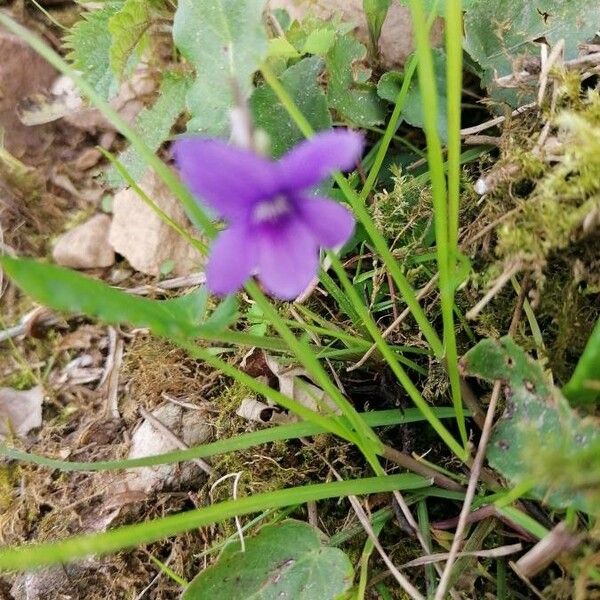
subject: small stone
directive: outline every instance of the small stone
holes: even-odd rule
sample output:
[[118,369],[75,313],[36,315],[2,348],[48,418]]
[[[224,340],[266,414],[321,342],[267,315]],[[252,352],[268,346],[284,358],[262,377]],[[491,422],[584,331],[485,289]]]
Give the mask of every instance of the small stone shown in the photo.
[[21,391],[10,388],[0,388],[0,441],[4,440],[7,435],[14,434],[18,437],[23,438],[32,430],[42,425],[42,417],[43,387],[37,386],[25,391]]
[[[168,225],[164,223],[154,211],[141,200],[136,192],[129,187],[115,194],[112,208],[113,218],[110,230],[109,241],[115,251],[125,257],[135,270],[158,277],[161,273],[161,267],[168,261],[172,261],[173,267],[171,274],[175,276],[183,276],[199,270],[203,264],[203,258],[192,246]],[[180,203],[169,191],[153,172],[148,172],[140,184],[145,193],[175,222],[192,233],[190,224]]]
[[89,220],[65,233],[57,240],[52,253],[54,261],[60,265],[76,269],[86,269],[110,267],[115,263],[115,254],[109,242],[109,232],[111,221],[110,216],[103,214],[97,214]]
[[[180,464],[167,464],[154,467],[145,467],[127,470],[122,476],[114,481],[110,491],[111,496],[116,494],[121,497],[114,503],[129,499],[134,492],[144,495],[163,489],[187,489],[205,475],[200,467],[191,460]],[[201,411],[189,410],[174,404],[166,404],[154,410],[151,415],[159,421],[188,447],[196,446],[209,442],[212,436],[212,430]],[[146,418],[133,433],[128,459],[132,459],[162,454],[180,449],[175,440]]]

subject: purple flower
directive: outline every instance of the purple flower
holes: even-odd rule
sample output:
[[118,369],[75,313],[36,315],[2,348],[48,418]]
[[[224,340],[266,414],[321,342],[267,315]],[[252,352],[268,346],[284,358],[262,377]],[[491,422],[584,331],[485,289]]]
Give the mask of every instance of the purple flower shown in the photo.
[[344,243],[351,237],[355,221],[347,208],[328,198],[315,196],[311,190],[334,171],[350,169],[360,157],[363,145],[362,136],[347,130],[337,130],[320,134],[298,145],[278,161],[273,161],[247,150],[228,145],[221,140],[195,137],[181,139],[175,143],[175,157],[183,179],[193,193],[202,199],[219,217],[228,221],[229,227],[219,235],[213,244],[206,269],[207,285],[214,294],[225,295],[237,291],[252,274],[256,274],[267,291],[280,299],[294,299],[305,289],[317,272],[319,260],[318,247],[332,248]]

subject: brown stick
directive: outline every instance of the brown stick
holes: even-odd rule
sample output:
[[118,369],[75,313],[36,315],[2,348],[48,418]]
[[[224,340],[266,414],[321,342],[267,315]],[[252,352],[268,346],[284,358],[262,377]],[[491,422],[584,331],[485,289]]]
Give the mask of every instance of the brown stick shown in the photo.
[[462,492],[466,490],[461,485],[444,475],[439,473],[430,467],[422,463],[408,455],[389,446],[383,444],[383,456],[389,460],[400,466],[427,478],[431,478],[435,484],[449,490]]

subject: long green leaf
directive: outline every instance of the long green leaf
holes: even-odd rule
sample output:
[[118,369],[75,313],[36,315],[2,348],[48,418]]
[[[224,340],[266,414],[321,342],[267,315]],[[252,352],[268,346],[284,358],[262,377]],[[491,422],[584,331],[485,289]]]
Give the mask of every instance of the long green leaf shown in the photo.
[[[440,300],[442,309],[444,354],[451,387],[453,405],[455,409],[457,424],[464,447],[468,446],[468,440],[461,394],[458,366],[458,356],[454,323],[454,297],[455,287],[453,279],[457,257],[457,253],[450,246],[448,227],[447,185],[444,170],[444,163],[440,139],[437,128],[437,119],[439,107],[432,52],[430,45],[423,6],[421,0],[411,0],[410,4],[415,33],[415,41],[418,64],[419,84],[424,104],[424,129],[427,141],[427,151],[429,170],[431,178],[435,223],[436,247],[439,277]],[[449,167],[459,169],[459,162],[455,154],[456,132],[453,132],[453,159]],[[455,97],[448,101],[453,110],[453,123],[456,128],[459,121],[454,113],[455,107]],[[456,82],[449,84],[454,97],[456,93]],[[455,175],[452,179],[455,194],[457,180]],[[451,16],[456,19],[456,9],[452,8]],[[452,33],[456,32],[456,25],[452,23]],[[453,201],[453,210],[458,209]]]
[[[312,423],[302,422],[278,426],[239,435],[235,437],[210,443],[204,445],[157,455],[125,460],[85,462],[64,461],[26,452],[5,446],[0,446],[0,455],[7,458],[67,472],[83,472],[106,471],[155,466],[176,463],[200,458],[204,458],[236,451],[271,442],[312,436],[324,433],[330,430]],[[425,420],[420,411],[416,409],[407,409],[403,411],[394,409],[384,411],[368,412],[361,415],[367,424],[373,427],[387,426],[417,422]],[[454,414],[452,408],[437,408],[433,409],[438,418],[451,418]]]
[[[69,312],[80,312],[108,323],[128,323],[136,327],[149,328],[157,335],[172,338],[194,339],[199,338],[248,346],[256,346],[281,351],[286,349],[285,344],[274,338],[260,337],[238,332],[223,331],[222,327],[230,324],[222,322],[216,309],[213,317],[204,318],[206,313],[207,291],[203,288],[179,298],[161,301],[135,296],[109,286],[101,281],[55,265],[42,263],[34,260],[4,256],[0,258],[0,265],[8,276],[25,292],[39,302],[58,311]],[[221,330],[216,325],[218,320]]]
[[130,525],[96,535],[82,535],[58,542],[10,547],[0,550],[0,570],[22,570],[52,564],[63,563],[91,555],[99,556],[149,543],[237,516],[261,511],[270,508],[276,508],[320,500],[328,498],[424,488],[430,485],[430,480],[411,474],[403,474],[303,486],[250,496],[137,524]]

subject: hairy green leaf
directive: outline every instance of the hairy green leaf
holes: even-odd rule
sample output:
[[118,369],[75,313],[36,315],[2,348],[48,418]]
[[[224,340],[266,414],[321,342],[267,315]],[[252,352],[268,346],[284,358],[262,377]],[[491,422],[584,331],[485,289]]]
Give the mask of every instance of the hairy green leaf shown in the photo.
[[336,31],[332,28],[319,28],[313,30],[308,34],[301,47],[301,54],[313,54],[323,56],[327,54],[335,42],[336,36]]
[[[152,106],[144,108],[139,114],[136,120],[135,127],[144,141],[151,150],[156,151],[167,140],[176,121],[185,108],[185,98],[191,82],[190,77],[171,71],[166,71],[162,76],[157,99]],[[119,160],[133,180],[139,181],[148,167],[145,161],[133,147],[130,147],[119,156]],[[114,166],[107,174],[108,183],[116,187],[125,183]]]
[[[280,77],[281,82],[298,107],[307,118],[315,131],[330,128],[332,123],[325,94],[319,84],[318,79],[324,67],[324,61],[318,57],[310,57],[304,59],[287,69]],[[273,156],[278,157],[305,138],[275,94],[270,86],[264,85],[255,90],[250,100],[250,105],[256,125],[268,133],[272,144],[271,149]]]
[[183,600],[210,600],[219,596],[231,600],[272,600],[276,599],[313,600],[335,600],[348,590],[353,581],[353,567],[347,555],[339,549],[323,545],[320,531],[301,521],[288,520],[262,527],[257,534],[245,540],[245,551],[241,550],[239,541],[225,547],[217,563],[200,572],[183,594]]
[[[446,110],[447,99],[446,94],[446,58],[443,50],[433,49],[433,61],[437,86],[439,103],[438,120],[438,133],[443,141],[447,141],[448,135],[448,126]],[[423,128],[424,122],[423,115],[424,105],[417,80],[414,80],[410,85],[402,112],[402,118],[408,123],[416,127]],[[403,74],[396,71],[391,71],[386,73],[380,78],[377,88],[378,95],[383,99],[389,102],[395,102],[402,85]]]
[[[480,342],[463,357],[461,364],[463,374],[478,377],[488,381],[501,380],[506,400],[505,411],[497,423],[487,451],[487,457],[491,466],[515,484],[530,482],[534,495],[553,507],[564,508],[572,507],[594,513],[600,508],[597,485],[589,486],[589,466],[578,466],[576,460],[558,462],[566,457],[581,457],[600,447],[600,430],[596,421],[581,418],[570,406],[559,390],[548,380],[539,364],[530,358],[507,336],[497,341],[489,339]],[[596,451],[595,481],[600,475],[600,462]]]
[[196,79],[187,96],[187,104],[192,117],[188,127],[190,131],[214,135],[225,135],[229,127],[229,112],[235,102],[235,88],[245,98],[251,94],[252,76],[259,67],[267,52],[267,39],[262,20],[262,16],[265,0],[212,0],[206,3],[195,0],[179,0],[173,26],[173,35],[176,45],[184,57],[192,64],[196,71]]
[[134,51],[142,45],[147,31],[151,23],[150,16],[150,6],[148,0],[125,0],[122,8],[108,20],[108,29],[112,37],[112,43],[110,49],[110,65],[118,78],[122,77],[129,59]]
[[[565,46],[564,51],[565,59],[574,59],[578,54],[578,45],[593,38],[600,22],[600,4],[582,0],[547,0],[542,3],[533,3],[528,0],[477,0],[472,5],[465,16],[465,50],[477,61],[484,71],[483,79],[491,95],[496,99],[508,102],[514,106],[526,100],[522,93],[497,87],[495,78],[511,74],[526,59],[539,59],[540,54],[539,45],[533,42],[544,37],[551,46],[564,39]],[[537,80],[534,80],[533,91],[537,88]]]
[[85,79],[104,100],[110,99],[118,92],[118,81],[111,67],[111,56],[112,36],[108,26],[110,21],[121,9],[124,3],[117,1],[114,2],[106,2],[101,8],[83,14],[82,19],[74,25],[65,41],[69,51],[68,58]]
[[351,123],[361,126],[371,126],[383,123],[384,113],[383,103],[377,95],[376,88],[364,82],[370,76],[370,72],[361,67],[360,62],[366,58],[366,47],[350,35],[345,35],[338,38],[327,55],[327,67],[329,75],[328,96],[329,104]]

